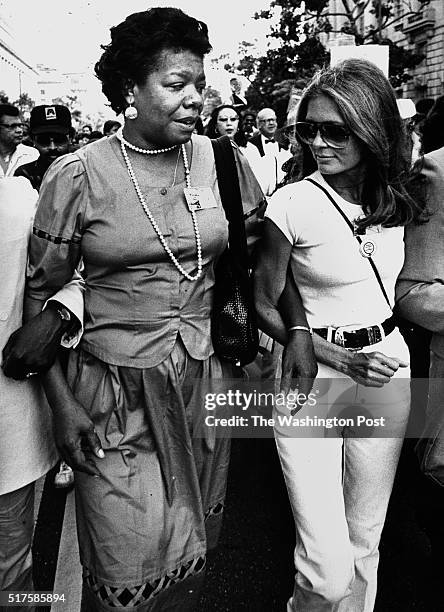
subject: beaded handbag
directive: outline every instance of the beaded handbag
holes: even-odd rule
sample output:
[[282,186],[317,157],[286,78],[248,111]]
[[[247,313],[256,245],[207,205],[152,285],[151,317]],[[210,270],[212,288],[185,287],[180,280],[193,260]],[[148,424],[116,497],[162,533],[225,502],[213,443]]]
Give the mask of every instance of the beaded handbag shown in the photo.
[[215,159],[219,190],[223,207],[229,224],[229,245],[218,261],[215,270],[215,283],[211,327],[211,333],[214,350],[219,358],[239,366],[243,366],[253,361],[257,355],[259,342],[251,274],[248,263],[249,259],[248,254],[243,210],[237,170],[231,141],[226,135],[212,141]]

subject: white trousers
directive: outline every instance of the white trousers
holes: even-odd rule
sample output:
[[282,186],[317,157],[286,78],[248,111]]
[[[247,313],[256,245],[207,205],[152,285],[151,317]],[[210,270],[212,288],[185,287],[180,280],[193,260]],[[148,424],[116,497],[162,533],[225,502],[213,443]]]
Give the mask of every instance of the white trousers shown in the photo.
[[[296,524],[295,566],[297,571],[294,590],[287,607],[288,612],[371,612],[374,607],[377,586],[378,548],[410,408],[409,369],[399,370],[392,381],[380,389],[364,387],[320,364],[318,377],[324,380],[324,388],[328,388],[328,402],[347,407],[347,416],[366,405],[374,415],[393,414],[390,432],[398,437],[318,437],[296,437],[285,431],[276,432],[276,442]],[[380,351],[387,355],[408,360],[408,351],[400,334],[396,330],[381,343],[368,348],[365,352]],[[314,410],[306,407],[296,415],[301,418]],[[337,382],[340,395],[336,394],[334,378],[343,378]]]

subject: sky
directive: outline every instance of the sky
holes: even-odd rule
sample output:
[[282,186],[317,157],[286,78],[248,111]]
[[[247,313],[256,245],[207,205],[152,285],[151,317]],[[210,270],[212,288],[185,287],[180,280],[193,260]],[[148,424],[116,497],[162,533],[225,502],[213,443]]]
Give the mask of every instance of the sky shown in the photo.
[[69,72],[81,71],[98,59],[100,52],[100,45],[109,41],[109,28],[123,20],[128,14],[146,9],[152,6],[176,6],[189,14],[206,22],[209,28],[210,39],[216,57],[226,52],[236,53],[238,42],[259,38],[259,48],[265,48],[265,35],[269,28],[268,24],[255,21],[252,17],[256,11],[269,7],[270,0],[223,0],[217,3],[210,0],[183,0],[179,3],[172,0],[127,0],[123,2],[118,0],[0,0],[0,14],[4,16],[13,29],[18,41],[18,48],[32,64],[42,63]]

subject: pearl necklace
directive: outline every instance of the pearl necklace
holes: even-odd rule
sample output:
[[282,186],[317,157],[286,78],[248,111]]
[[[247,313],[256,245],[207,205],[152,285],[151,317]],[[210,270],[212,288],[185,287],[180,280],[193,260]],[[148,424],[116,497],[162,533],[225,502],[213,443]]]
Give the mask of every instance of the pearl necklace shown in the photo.
[[[197,264],[198,268],[196,274],[193,276],[187,273],[173,253],[167,243],[145,200],[136,177],[125,147],[127,143],[123,140],[120,140],[122,154],[131,180],[133,184],[139,200],[142,207],[166,252],[179,272],[190,281],[196,281],[202,275],[202,254],[200,234],[195,211],[191,210],[191,214],[196,244],[197,254]],[[181,144],[181,148],[185,175],[185,180],[187,188],[191,188],[190,172],[185,144]]]
[[120,142],[130,149],[142,154],[151,155],[155,155],[165,153],[173,150],[180,145],[174,145],[170,147],[166,148],[158,149],[149,149],[137,147],[126,140],[123,135],[123,126],[115,133]]

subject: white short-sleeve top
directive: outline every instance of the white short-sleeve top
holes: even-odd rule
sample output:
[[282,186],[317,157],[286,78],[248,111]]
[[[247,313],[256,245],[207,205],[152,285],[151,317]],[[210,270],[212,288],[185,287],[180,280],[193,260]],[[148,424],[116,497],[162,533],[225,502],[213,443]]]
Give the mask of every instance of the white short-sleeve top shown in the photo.
[[[347,325],[366,326],[380,323],[391,316],[391,310],[386,301],[369,261],[361,255],[359,243],[348,225],[326,195],[317,187],[308,181],[302,180],[279,189],[271,198],[265,216],[275,223],[292,245],[291,262],[292,270],[303,301],[309,325],[315,328],[330,326],[335,327]],[[390,301],[393,306],[395,282],[404,262],[404,227],[389,228],[370,227],[363,239],[370,238],[376,247],[372,258],[378,270]],[[351,222],[364,213],[362,207],[345,200],[330,187],[318,171],[310,176],[328,191]]]

